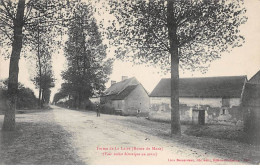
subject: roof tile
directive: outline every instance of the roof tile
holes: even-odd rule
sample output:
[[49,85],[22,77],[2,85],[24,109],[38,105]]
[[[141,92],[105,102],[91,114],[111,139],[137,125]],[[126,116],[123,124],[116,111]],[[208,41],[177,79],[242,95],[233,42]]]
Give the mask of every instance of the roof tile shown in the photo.
[[[226,76],[224,77],[215,77],[193,78],[180,78],[179,83],[179,96],[182,97],[217,97],[230,98],[241,97],[242,90],[245,82],[247,78],[245,77],[247,76]],[[158,84],[155,88],[150,95],[152,97],[170,97],[171,95],[171,79],[169,78],[163,78]]]

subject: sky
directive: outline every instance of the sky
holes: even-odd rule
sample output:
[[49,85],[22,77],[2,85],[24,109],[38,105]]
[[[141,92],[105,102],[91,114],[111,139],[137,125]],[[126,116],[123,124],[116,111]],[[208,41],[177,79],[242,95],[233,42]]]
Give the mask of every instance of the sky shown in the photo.
[[[260,70],[260,0],[246,0],[245,5],[247,12],[248,21],[243,25],[241,27],[241,33],[245,38],[245,42],[242,47],[236,48],[230,53],[223,53],[221,58],[211,63],[211,66],[205,74],[198,72],[180,71],[180,77],[199,77],[222,76],[231,76],[246,75],[249,80],[256,72]],[[119,60],[115,60],[113,67],[113,72],[110,76],[110,79],[106,85],[109,88],[111,80],[121,81],[121,76],[136,77],[148,92],[151,92],[161,79],[162,78],[170,77],[170,73],[166,74],[162,73],[161,69],[152,67],[153,66],[148,67],[145,65],[134,65],[130,62],[123,62]],[[55,88],[52,89],[52,96],[57,92],[60,87],[62,80],[60,75],[61,71],[65,69],[66,65],[66,60],[61,50],[60,53],[53,53],[53,64],[54,74],[56,79]],[[32,71],[32,63],[24,58],[21,58],[19,64],[20,69],[19,74],[19,82],[23,83],[26,86],[34,90],[37,97],[38,91],[30,80],[30,75]],[[0,57],[0,80],[8,77],[9,64],[9,60],[6,60],[2,57]],[[108,53],[108,57],[113,57],[113,52]]]

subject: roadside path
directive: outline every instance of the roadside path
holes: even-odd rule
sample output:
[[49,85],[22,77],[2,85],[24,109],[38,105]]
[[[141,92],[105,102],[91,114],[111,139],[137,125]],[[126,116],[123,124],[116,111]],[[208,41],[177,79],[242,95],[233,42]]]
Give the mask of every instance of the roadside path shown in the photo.
[[[122,124],[123,116],[107,115],[101,114],[101,117],[96,117],[96,113],[92,112],[83,112],[52,106],[55,122],[61,126],[72,135],[72,145],[80,158],[85,164],[169,164],[245,164],[241,162],[234,162],[229,158],[224,158],[218,155],[210,153],[206,151],[193,148],[174,141],[164,139],[141,131],[125,124]],[[139,156],[144,153],[146,155]],[[129,155],[133,153],[133,157]],[[223,161],[226,159],[230,161]],[[151,150],[145,150],[149,148]]]

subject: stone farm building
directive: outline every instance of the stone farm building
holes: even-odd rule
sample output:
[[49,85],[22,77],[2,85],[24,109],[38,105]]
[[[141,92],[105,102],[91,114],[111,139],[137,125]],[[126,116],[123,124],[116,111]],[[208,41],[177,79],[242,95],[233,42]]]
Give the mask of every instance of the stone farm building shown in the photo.
[[247,132],[251,140],[259,143],[260,145],[260,71],[259,71],[246,83],[243,96],[242,99],[242,103],[244,118],[244,131]]
[[101,96],[100,101],[101,105],[106,107],[113,108],[114,113],[119,113],[123,115],[137,115],[137,110],[140,110],[140,115],[148,115],[149,111],[150,104],[149,100],[149,96],[147,92],[139,81],[134,77],[128,79],[126,76],[122,76],[122,81],[116,83],[115,81],[111,81],[111,86],[105,91],[103,96]]
[[[243,115],[240,109],[241,99],[243,93],[243,89],[247,80],[247,76],[228,76],[226,77],[216,77],[194,78],[180,78],[179,85],[180,117],[181,123],[188,123],[201,124],[210,123],[233,124],[238,124],[242,123],[243,119]],[[159,115],[165,115],[170,119],[170,108],[171,86],[171,78],[163,78],[158,84],[155,88],[150,95],[151,113]]]
[[[256,129],[260,130],[260,84],[258,84],[246,83],[245,87],[245,91],[243,95],[242,103],[244,110],[244,112],[245,126],[249,126],[251,129]],[[252,127],[256,127],[255,128],[251,128]]]

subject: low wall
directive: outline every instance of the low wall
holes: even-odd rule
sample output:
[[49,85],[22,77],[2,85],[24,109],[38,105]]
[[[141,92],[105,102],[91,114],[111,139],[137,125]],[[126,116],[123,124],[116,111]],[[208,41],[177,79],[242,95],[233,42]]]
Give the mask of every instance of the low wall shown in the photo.
[[[216,124],[235,125],[242,125],[243,123],[243,114],[242,110],[240,106],[224,107],[211,107],[207,105],[193,106],[189,106],[184,104],[180,104],[179,108],[180,116],[180,121],[183,123],[198,123],[198,112],[194,111],[195,110],[205,110],[205,123],[212,124]],[[170,121],[171,112],[169,106],[169,104],[162,103],[160,104],[152,104],[151,109],[150,115],[149,113],[149,118],[152,120],[158,120],[167,122]]]

